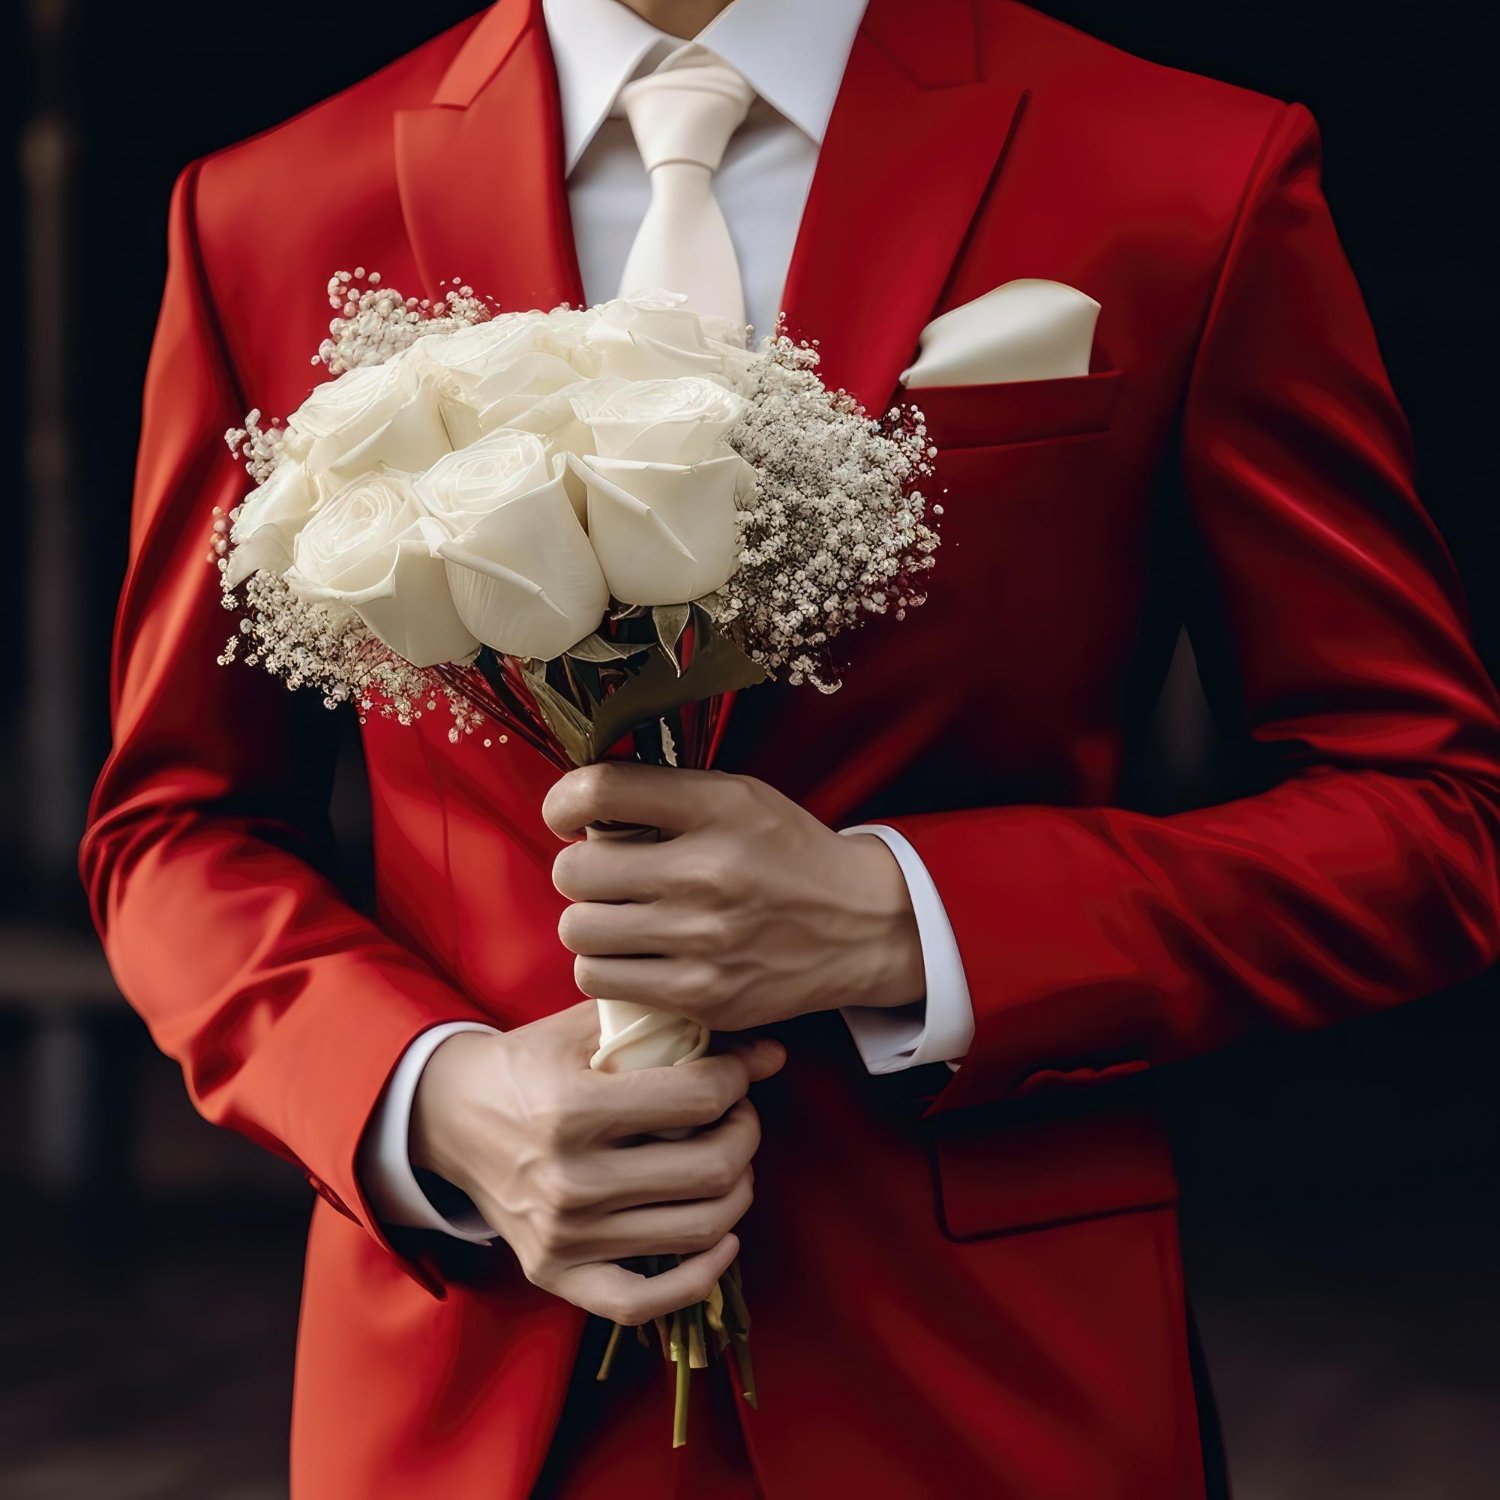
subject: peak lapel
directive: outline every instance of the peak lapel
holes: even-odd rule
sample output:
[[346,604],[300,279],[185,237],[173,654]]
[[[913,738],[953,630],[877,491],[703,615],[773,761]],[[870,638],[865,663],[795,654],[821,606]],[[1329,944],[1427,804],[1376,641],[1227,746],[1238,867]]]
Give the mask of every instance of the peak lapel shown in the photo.
[[1000,167],[1027,98],[1014,79],[987,76],[977,0],[872,0],[850,55],[804,211],[783,299],[792,336],[819,340],[823,356],[821,372],[830,385],[846,387],[874,413],[883,409],[937,304],[970,225]]
[[429,297],[438,295],[438,284],[459,278],[511,311],[544,308],[583,299],[566,196],[556,75],[538,0],[500,0],[474,25],[428,106],[397,112],[394,123],[397,178],[405,226]]

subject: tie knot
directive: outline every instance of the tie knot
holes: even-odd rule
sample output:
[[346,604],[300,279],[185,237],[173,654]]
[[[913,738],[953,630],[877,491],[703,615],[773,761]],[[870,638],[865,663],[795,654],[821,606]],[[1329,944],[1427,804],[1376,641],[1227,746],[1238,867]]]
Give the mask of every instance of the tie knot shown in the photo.
[[701,49],[687,48],[669,57],[658,70],[626,85],[620,95],[620,103],[629,123],[648,174],[667,162],[686,162],[716,172],[729,141],[745,117],[755,92],[739,72]]

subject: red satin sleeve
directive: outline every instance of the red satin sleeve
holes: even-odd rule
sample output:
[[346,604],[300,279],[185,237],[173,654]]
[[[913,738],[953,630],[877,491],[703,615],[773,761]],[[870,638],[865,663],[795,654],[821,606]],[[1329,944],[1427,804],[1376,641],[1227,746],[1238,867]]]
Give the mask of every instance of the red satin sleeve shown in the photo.
[[1320,189],[1318,136],[1310,115],[1290,106],[1269,138],[1232,236],[1190,381],[1183,418],[1184,555],[1193,558],[1191,635],[1209,698],[1230,731],[1253,739],[1281,768],[1271,791],[1164,819],[1118,810],[1005,807],[895,820],[931,870],[953,924],[976,1009],[976,1037],[967,1061],[937,1101],[940,1111],[1042,1085],[1184,1058],[1266,1028],[1310,1028],[1421,996],[1486,968],[1500,948],[1500,723],[1495,692],[1470,642],[1454,567],[1414,493],[1408,434]]
[[358,1141],[389,1074],[413,1037],[438,1021],[487,1018],[423,963],[350,907],[313,863],[326,848],[334,721],[311,694],[293,694],[262,671],[215,662],[235,622],[219,605],[216,571],[206,562],[213,507],[237,504],[248,482],[221,439],[247,408],[230,369],[201,267],[194,227],[195,166],[177,184],[171,208],[167,283],[147,378],[128,571],[118,613],[112,683],[113,749],[97,785],[81,855],[82,873],[114,973],[160,1047],[180,1062],[197,1109],[299,1165],[327,1202],[380,1235],[355,1173]]

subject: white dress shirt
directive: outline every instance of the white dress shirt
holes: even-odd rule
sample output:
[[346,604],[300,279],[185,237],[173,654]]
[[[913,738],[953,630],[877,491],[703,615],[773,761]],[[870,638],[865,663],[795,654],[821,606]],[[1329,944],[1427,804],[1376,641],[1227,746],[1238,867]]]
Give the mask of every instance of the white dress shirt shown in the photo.
[[[741,73],[757,96],[716,172],[713,185],[738,256],[748,317],[759,336],[772,330],[818,153],[867,0],[734,0],[695,40]],[[654,68],[684,42],[657,29],[618,0],[544,0],[543,10],[558,75],[569,202],[584,291],[590,304],[616,296],[626,259],[650,200],[648,179],[627,121],[617,110],[618,94],[631,79]],[[975,1023],[958,947],[937,889],[912,845],[895,829],[865,824],[843,832],[871,834],[884,840],[903,870],[918,924],[926,981],[926,1001],[896,1010],[852,1006],[842,1011],[861,1059],[872,1074],[888,1074],[922,1063],[955,1062],[968,1051]],[[470,1022],[434,1026],[415,1040],[397,1065],[364,1140],[360,1172],[372,1204],[387,1223],[435,1229],[478,1242],[495,1237],[478,1215],[444,1216],[417,1184],[408,1157],[408,1123],[418,1080],[436,1047],[459,1031],[491,1029]]]

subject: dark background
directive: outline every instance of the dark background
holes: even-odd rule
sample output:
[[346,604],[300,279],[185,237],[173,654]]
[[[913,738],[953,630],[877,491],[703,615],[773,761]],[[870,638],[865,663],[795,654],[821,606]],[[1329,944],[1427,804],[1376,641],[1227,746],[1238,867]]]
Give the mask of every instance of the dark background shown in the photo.
[[[101,0],[28,0],[4,18],[5,234],[0,259],[13,317],[0,377],[15,436],[0,446],[0,480],[11,499],[0,573],[0,852],[0,1493],[21,1500],[144,1497],[251,1500],[280,1494],[301,1229],[309,1206],[301,1179],[192,1117],[175,1074],[111,991],[87,934],[71,862],[90,780],[105,751],[108,625],[123,563],[139,390],[162,279],[167,193],[180,166],[340,89],[476,8],[463,0],[405,4],[265,0],[250,10],[162,0],[144,7]],[[1185,1185],[1184,1222],[1192,1288],[1223,1403],[1239,1497],[1479,1497],[1496,1493],[1500,1116],[1491,1084],[1500,1035],[1496,977],[1329,1035],[1252,1044],[1167,1079]],[[1461,565],[1486,660],[1500,663],[1496,491],[1488,442],[1496,313],[1494,66],[1500,30],[1490,13],[1428,4],[1055,0],[1042,8],[1137,53],[1310,105],[1325,129],[1327,189],[1419,442],[1425,496]],[[1213,795],[1215,767],[1186,672],[1177,676],[1141,786],[1153,807]]]

